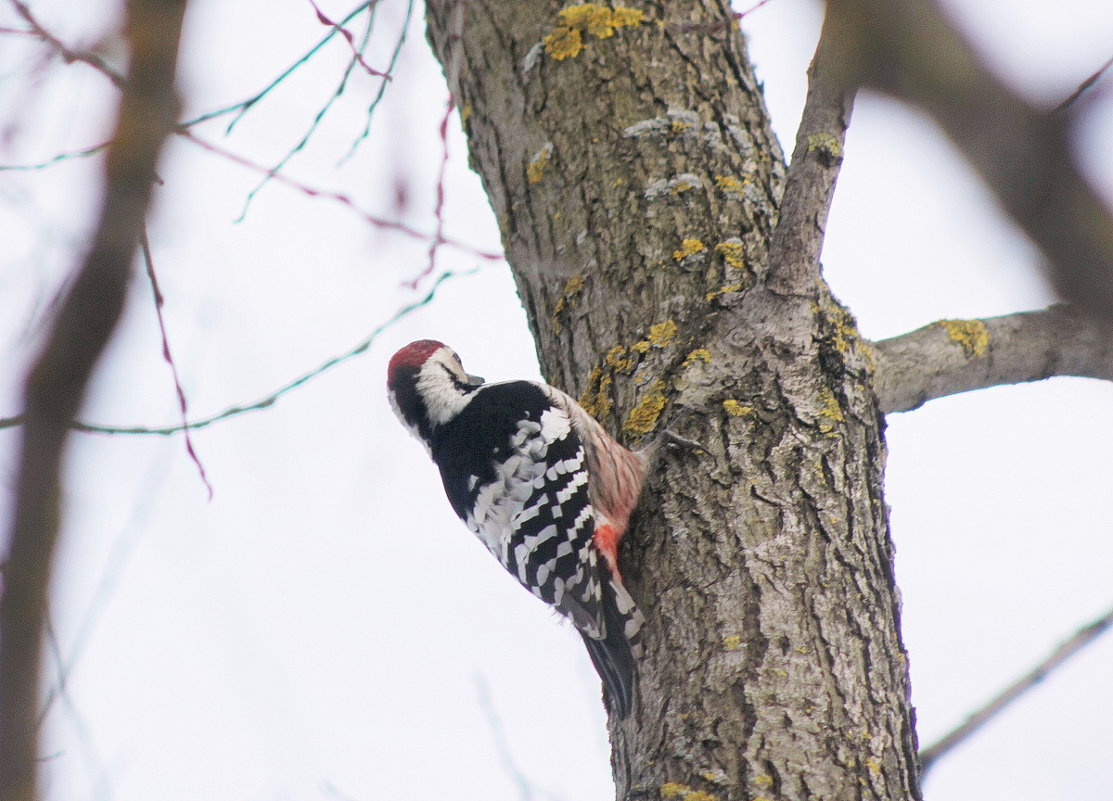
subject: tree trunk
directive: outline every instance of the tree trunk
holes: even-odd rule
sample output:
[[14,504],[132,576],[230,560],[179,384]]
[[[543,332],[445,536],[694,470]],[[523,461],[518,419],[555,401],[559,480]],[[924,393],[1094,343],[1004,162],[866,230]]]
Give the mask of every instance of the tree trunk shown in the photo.
[[647,616],[637,708],[627,721],[610,720],[618,799],[918,799],[916,745],[882,481],[884,462],[883,422],[872,387],[872,359],[849,314],[834,301],[814,264],[805,283],[766,282],[786,167],[728,4],[668,1],[628,11],[590,4],[563,8],[551,2],[429,0],[429,31],[467,130],[472,160],[491,200],[548,381],[566,389],[623,442],[636,447],[667,427],[702,443],[704,451],[671,451],[651,477],[621,555],[626,582]]

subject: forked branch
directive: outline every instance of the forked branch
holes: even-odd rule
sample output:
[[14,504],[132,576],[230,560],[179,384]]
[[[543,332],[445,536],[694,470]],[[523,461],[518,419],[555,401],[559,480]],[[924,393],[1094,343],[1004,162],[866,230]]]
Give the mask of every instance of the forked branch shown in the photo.
[[809,86],[790,166],[787,172],[782,204],[770,248],[767,287],[780,294],[805,294],[813,289],[819,274],[819,262],[828,214],[842,161],[845,136],[850,120],[854,93],[844,82],[838,70],[840,43],[827,15],[816,51],[808,71]]

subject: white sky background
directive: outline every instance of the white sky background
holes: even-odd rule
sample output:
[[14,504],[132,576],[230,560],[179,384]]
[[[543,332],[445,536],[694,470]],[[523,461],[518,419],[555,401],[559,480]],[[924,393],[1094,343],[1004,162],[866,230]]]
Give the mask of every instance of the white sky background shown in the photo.
[[[598,683],[577,636],[515,584],[455,518],[423,451],[395,422],[383,395],[385,361],[405,341],[431,335],[454,345],[470,370],[492,379],[537,376],[533,347],[506,267],[444,247],[438,267],[481,271],[444,284],[435,302],[388,331],[368,351],[261,410],[193,434],[216,494],[210,503],[179,438],[74,436],[52,621],[68,673],[66,693],[50,707],[45,769],[50,798],[172,801],[336,798],[603,799],[613,797]],[[944,399],[889,419],[888,491],[922,744],[928,744],[1113,600],[1110,384],[1058,379]],[[167,151],[151,235],[172,346],[194,419],[259,398],[357,343],[416,294],[401,285],[426,262],[426,245],[372,227],[341,204],[272,184],[260,192],[242,223],[234,222],[259,176],[180,139]],[[871,339],[895,335],[940,318],[982,316],[1044,306],[1052,299],[1033,268],[1038,260],[953,153],[920,117],[865,96],[858,101],[824,254],[827,277]],[[931,774],[928,800],[1113,798],[1113,639],[1106,637],[1034,691]],[[334,166],[361,130],[375,81],[355,70],[348,90],[286,174],[313,187],[345,192],[367,211],[430,231],[446,89],[416,24],[370,139],[341,169]],[[96,211],[99,161],[79,158],[40,171],[0,173],[0,417],[18,412],[18,381],[43,335],[51,300],[80,256]],[[186,117],[243,100],[271,80],[326,32],[305,0],[230,3],[192,0],[184,47]],[[1113,5],[1093,1],[962,0],[962,17],[998,70],[1031,97],[1056,103],[1103,63],[1113,51]],[[26,48],[7,35],[0,50],[0,164],[29,164],[102,141],[110,127],[113,89],[82,64],[53,70],[29,86]],[[83,417],[107,425],[158,425],[176,422],[176,403],[145,278],[137,275],[127,316],[101,369]],[[264,165],[273,164],[299,139],[336,86],[350,52],[339,38],[249,113],[226,139],[220,120],[196,128],[197,134]],[[779,136],[790,151],[820,11],[807,0],[775,0],[744,21]],[[498,234],[452,119],[446,233],[483,249],[498,250]],[[1107,78],[1080,140],[1086,164],[1107,197],[1113,196],[1113,95]],[[67,42],[87,46],[111,28],[115,3],[87,3],[88,17],[57,1],[33,3],[37,15]],[[370,62],[381,68],[405,3],[384,0]],[[0,431],[0,475],[11,488],[16,432]],[[331,1],[320,6],[336,19],[351,7]],[[17,24],[5,3],[0,25]],[[523,789],[506,757],[530,782]]]

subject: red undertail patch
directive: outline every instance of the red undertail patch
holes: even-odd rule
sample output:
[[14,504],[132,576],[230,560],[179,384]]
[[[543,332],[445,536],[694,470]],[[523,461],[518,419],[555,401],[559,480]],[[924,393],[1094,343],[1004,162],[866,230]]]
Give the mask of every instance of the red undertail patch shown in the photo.
[[608,523],[604,523],[595,528],[593,539],[595,546],[604,557],[613,576],[621,582],[621,577],[617,563],[617,552],[620,536],[614,527]]

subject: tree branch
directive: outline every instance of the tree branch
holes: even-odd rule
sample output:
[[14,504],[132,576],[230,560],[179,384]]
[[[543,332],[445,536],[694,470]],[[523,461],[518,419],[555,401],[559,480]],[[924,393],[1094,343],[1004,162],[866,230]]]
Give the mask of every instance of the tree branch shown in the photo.
[[932,0],[830,0],[829,12],[836,14],[845,47],[847,80],[884,92],[924,109],[940,126],[995,195],[1003,208],[1050,261],[1048,272],[1057,290],[1080,311],[1110,320],[1113,309],[1113,216],[1079,171],[1070,152],[1072,109],[1059,112],[1034,108],[994,77]]
[[1103,76],[1113,65],[1113,57],[1112,57],[1086,79],[1080,83],[1078,87],[1054,109],[1055,113],[1062,113],[1075,103],[1100,80]]
[[106,185],[99,223],[89,253],[61,307],[44,350],[26,380],[24,424],[16,498],[0,608],[0,801],[34,801],[38,796],[36,769],[38,756],[37,723],[42,641],[52,559],[59,529],[61,486],[60,472],[67,430],[83,398],[90,376],[123,310],[126,290],[151,194],[158,156],[176,118],[178,108],[173,84],[185,0],[131,0],[127,7],[127,33],[131,51],[129,74],[124,84],[114,139],[106,158]]
[[1064,306],[1054,306],[1047,309],[978,320],[948,320],[936,322],[905,335],[873,343],[877,362],[875,385],[881,409],[885,413],[913,410],[930,399],[991,386],[1040,380],[1055,376],[1078,376],[1113,380],[1113,347],[1101,322],[1073,314]]
[[106,61],[94,53],[70,48],[42,25],[32,13],[29,7],[21,0],[8,0],[16,11],[30,27],[33,35],[56,52],[67,64],[78,62],[84,63],[106,76],[118,89],[124,89],[126,80],[121,74],[108,65]]
[[[386,330],[416,310],[431,303],[442,283],[451,279],[473,276],[479,268],[475,267],[464,271],[447,271],[438,276],[429,289],[421,298],[403,306],[358,343],[344,352],[330,358],[315,368],[290,381],[256,401],[232,406],[220,412],[205,417],[162,426],[113,426],[74,420],[70,425],[76,431],[90,433],[132,435],[156,435],[165,436],[187,431],[196,431],[235,416],[272,407],[284,395],[303,386],[333,368],[367,351],[375,340]],[[25,425],[27,415],[18,415],[10,418],[0,418],[0,429]]]
[[838,70],[833,68],[840,60],[837,50],[842,46],[833,24],[833,14],[827,13],[816,51],[808,71],[809,88],[786,181],[776,229],[771,240],[766,287],[779,294],[800,294],[814,289],[819,272],[819,263],[826,223],[843,157],[843,147],[853,105],[854,91],[848,88]]
[[1101,617],[1083,627],[1061,644],[1041,662],[993,698],[984,706],[969,716],[962,724],[935,743],[920,751],[921,777],[945,755],[966,740],[1023,694],[1037,685],[1053,671],[1095,640],[1113,625],[1113,608]]

